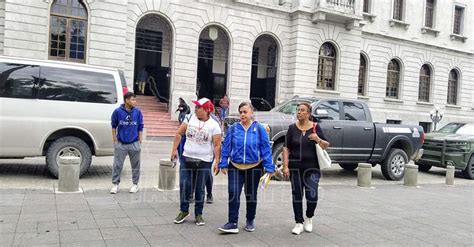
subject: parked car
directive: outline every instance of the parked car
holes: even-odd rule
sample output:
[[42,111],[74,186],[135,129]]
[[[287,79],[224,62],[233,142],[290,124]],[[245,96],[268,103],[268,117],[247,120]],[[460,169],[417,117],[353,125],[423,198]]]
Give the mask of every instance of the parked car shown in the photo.
[[62,62],[25,59],[0,56],[0,158],[19,158],[39,156],[46,156],[46,164],[49,171],[53,176],[58,176],[58,164],[60,156],[74,156],[80,158],[80,175],[84,174],[90,166],[92,155],[99,156],[113,155],[113,147],[110,120],[111,115],[114,109],[123,103],[123,94],[127,89],[125,79],[122,71],[116,69]]
[[423,147],[425,151],[421,159],[417,163],[420,171],[426,171],[430,170],[432,166],[446,168],[447,165],[453,165],[458,170],[462,170],[462,174],[469,179],[474,179],[474,123],[449,123],[436,132],[427,134]]
[[[289,125],[295,122],[297,105],[302,102],[307,102],[311,104],[313,109],[313,117],[321,127],[331,145],[328,150],[329,155],[334,163],[338,163],[345,170],[355,170],[360,163],[380,164],[384,177],[389,180],[399,180],[404,177],[405,167],[410,159],[418,160],[423,152],[422,146],[424,138],[423,127],[415,126],[374,123],[367,105],[363,102],[351,100],[333,99],[301,98],[297,97],[287,101],[268,112],[255,112],[255,119],[270,128],[270,138],[273,145],[273,158],[277,168],[276,179],[283,179],[282,172],[282,153],[286,133]],[[226,126],[238,120],[238,116],[232,115],[226,119]]]

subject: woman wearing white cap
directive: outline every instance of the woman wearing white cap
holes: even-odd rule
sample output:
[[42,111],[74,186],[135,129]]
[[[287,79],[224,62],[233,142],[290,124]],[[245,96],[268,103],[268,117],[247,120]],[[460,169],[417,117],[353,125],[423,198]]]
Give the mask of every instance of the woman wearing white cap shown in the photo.
[[177,159],[177,149],[182,136],[186,134],[186,141],[184,147],[183,156],[184,164],[181,164],[180,175],[180,212],[173,222],[177,224],[183,223],[189,215],[189,199],[192,192],[191,186],[192,178],[196,177],[195,186],[195,224],[199,226],[206,224],[202,216],[204,204],[204,188],[205,182],[211,174],[211,168],[213,160],[220,160],[221,136],[221,130],[218,122],[209,116],[214,110],[214,106],[210,100],[206,98],[202,98],[196,101],[192,101],[195,105],[195,113],[188,119],[183,122],[176,133],[171,156],[172,161]]

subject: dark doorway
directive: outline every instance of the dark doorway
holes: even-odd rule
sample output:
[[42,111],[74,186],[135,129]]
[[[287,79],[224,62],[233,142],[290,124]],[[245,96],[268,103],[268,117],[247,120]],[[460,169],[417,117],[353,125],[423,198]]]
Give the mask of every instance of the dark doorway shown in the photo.
[[260,111],[267,111],[275,106],[276,86],[277,65],[278,49],[276,41],[269,35],[261,35],[255,42],[253,47],[252,60],[251,85],[250,92],[250,97],[255,108]]
[[217,106],[219,101],[226,93],[227,89],[228,52],[229,46],[229,40],[225,32],[221,28],[214,26],[210,26],[203,30],[200,36],[199,43],[198,65],[197,74],[196,93],[198,98],[206,97],[212,100]]
[[[169,26],[160,16],[151,14],[146,16],[141,19],[137,26],[135,44],[135,65],[134,92],[150,96],[155,96],[160,102],[169,102],[170,89],[171,57],[171,51],[172,43],[171,30]],[[143,90],[139,87],[139,82],[146,77],[146,82]]]

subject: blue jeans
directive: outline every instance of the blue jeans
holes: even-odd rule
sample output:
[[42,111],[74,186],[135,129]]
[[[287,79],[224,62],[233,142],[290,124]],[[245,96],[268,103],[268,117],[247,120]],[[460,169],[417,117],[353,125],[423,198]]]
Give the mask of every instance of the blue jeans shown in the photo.
[[259,180],[263,173],[262,165],[250,169],[244,170],[240,170],[236,168],[231,164],[229,164],[228,175],[228,183],[229,205],[228,203],[229,211],[228,216],[229,222],[234,223],[238,223],[239,210],[240,206],[240,197],[242,190],[243,185],[245,184],[246,210],[247,210],[246,219],[249,220],[253,220],[255,219],[257,203],[257,192]]
[[[192,192],[192,183],[196,184],[195,185],[195,215],[202,215],[203,211],[205,194],[204,192],[205,182],[210,178],[208,178],[211,174],[211,163],[202,161],[200,165],[200,168],[196,169],[187,168],[185,162],[181,163],[180,168],[180,211],[185,212],[189,212],[189,199]],[[197,178],[193,181],[194,176]]]
[[311,218],[314,216],[315,210],[317,206],[318,194],[318,187],[321,174],[318,169],[290,169],[290,177],[292,189],[293,209],[296,223],[304,223],[303,212],[303,196],[307,197],[306,198],[307,206],[306,213],[306,217]]

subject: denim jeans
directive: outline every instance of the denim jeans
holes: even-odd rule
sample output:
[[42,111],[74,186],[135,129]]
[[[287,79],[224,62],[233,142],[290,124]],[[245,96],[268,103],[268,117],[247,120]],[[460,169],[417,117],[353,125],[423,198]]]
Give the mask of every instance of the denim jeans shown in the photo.
[[[205,194],[204,193],[205,182],[210,178],[208,178],[211,174],[211,163],[202,161],[200,165],[200,168],[196,169],[187,168],[185,162],[181,163],[180,168],[180,183],[179,181],[180,189],[180,211],[185,212],[189,212],[189,199],[192,192],[192,182],[195,186],[195,215],[202,215],[203,211]],[[193,181],[194,176],[197,178]]]
[[311,218],[314,216],[315,210],[317,206],[318,194],[318,187],[321,174],[320,173],[319,169],[290,169],[290,177],[292,189],[293,209],[296,223],[304,223],[303,212],[303,196],[307,197],[306,198],[306,202],[307,206],[306,211],[306,217]]
[[[205,187],[207,196],[212,196],[213,179],[212,172],[208,177],[205,182]],[[192,182],[192,191],[195,191],[195,187],[194,189],[196,183],[194,182]],[[194,173],[193,180],[191,181],[196,181],[197,177],[197,173]]]
[[247,210],[246,219],[249,220],[253,220],[255,219],[257,203],[257,192],[259,180],[263,173],[262,165],[250,169],[244,170],[240,170],[229,164],[228,175],[229,212],[228,214],[229,222],[234,223],[238,223],[239,212],[240,204],[240,197],[242,190],[243,185],[245,184],[246,210]]

